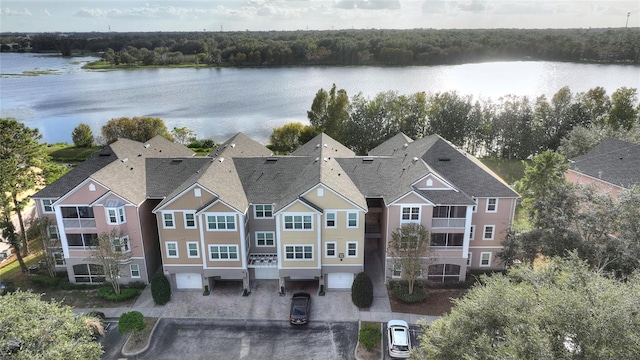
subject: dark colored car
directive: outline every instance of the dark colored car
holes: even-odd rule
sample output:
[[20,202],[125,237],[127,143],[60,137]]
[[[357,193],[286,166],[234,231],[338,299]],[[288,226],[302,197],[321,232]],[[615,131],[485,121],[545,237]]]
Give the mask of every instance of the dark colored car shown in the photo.
[[298,293],[294,293],[292,297],[291,307],[290,314],[290,323],[293,325],[300,325],[307,324],[309,320],[310,306],[311,295],[305,292],[300,292]]

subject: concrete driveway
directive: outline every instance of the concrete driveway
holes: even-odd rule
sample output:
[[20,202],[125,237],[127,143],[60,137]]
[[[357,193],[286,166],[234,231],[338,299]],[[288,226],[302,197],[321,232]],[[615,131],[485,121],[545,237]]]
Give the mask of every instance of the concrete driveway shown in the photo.
[[337,322],[313,321],[305,326],[292,326],[286,321],[243,320],[189,319],[162,318],[159,322],[148,350],[137,356],[128,359],[282,359],[355,359],[355,347],[357,343],[358,322]]

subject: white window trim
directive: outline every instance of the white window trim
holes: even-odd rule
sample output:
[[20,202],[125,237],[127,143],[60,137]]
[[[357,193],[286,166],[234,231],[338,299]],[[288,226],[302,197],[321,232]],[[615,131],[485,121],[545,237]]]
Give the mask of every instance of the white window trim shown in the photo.
[[[197,242],[186,242],[187,256],[189,258],[200,258],[199,249],[199,243]],[[195,244],[196,255],[192,255],[191,253],[191,249],[188,246],[192,244]]]
[[[337,228],[338,221],[337,216],[337,212],[335,211],[327,211],[326,210],[325,215],[324,227],[329,229],[333,229]],[[332,226],[327,225],[328,217],[329,214],[332,214],[334,217],[334,225]]]
[[475,239],[475,235],[476,225],[470,225],[470,232],[469,239],[470,241],[474,241]]
[[[421,222],[422,208],[420,205],[403,205],[405,206],[401,206],[400,213],[400,223],[419,223]],[[418,208],[418,219],[415,220],[411,219],[403,219],[403,210],[406,208],[410,208],[408,209],[414,208]],[[411,216],[411,209],[410,211],[410,218]]]
[[[273,213],[273,205],[271,204],[254,204],[253,208],[254,210],[254,219],[272,219],[274,218]],[[271,217],[265,216],[258,217],[257,214],[257,206],[263,206],[263,214],[265,211],[264,206],[269,206],[271,209]]]
[[[179,252],[178,243],[175,241],[169,241],[165,242],[166,257],[169,258],[179,258]],[[174,244],[175,245],[175,249],[176,255],[170,255],[170,251],[169,246],[170,244]]]
[[469,252],[467,254],[467,265],[469,268],[472,264],[472,257],[473,253]]
[[[484,225],[483,229],[482,238],[482,239],[487,241],[494,240],[495,238],[495,225]],[[492,229],[491,236],[490,238],[486,238],[486,232],[489,227],[493,228]]]
[[[402,278],[402,266],[400,263],[396,263],[394,262],[393,266],[392,264],[391,274],[392,278],[393,278],[397,279]],[[400,269],[399,270],[399,275],[396,275],[396,268]]]
[[[185,211],[184,213],[183,211],[184,228],[187,229],[197,229],[197,224],[195,212],[189,211]],[[187,215],[193,215],[193,221],[194,225],[192,226],[188,226],[187,223]]]
[[[47,233],[50,241],[56,241],[60,240],[60,236],[59,229],[57,225],[50,225],[48,226],[47,227]],[[52,237],[52,233],[53,233],[51,230],[53,227],[55,234],[56,238]]]
[[[43,199],[41,200],[42,204],[43,213],[55,213],[55,210],[53,206],[52,205],[55,201],[55,199]],[[49,201],[49,205],[45,205],[45,201]],[[46,207],[48,207],[52,210],[48,211],[46,210]]]
[[[164,229],[175,229],[176,227],[175,215],[174,212],[162,212],[162,224]],[[166,215],[170,215],[171,217],[172,226],[168,226],[166,223],[167,221],[165,218]]]
[[[209,261],[240,261],[239,245],[229,244],[220,244],[210,245],[212,244],[208,245],[209,252],[208,253],[208,257]],[[232,258],[222,259],[224,258],[214,259],[212,256],[212,249],[217,247],[218,249],[218,254],[222,254],[221,253],[219,248],[225,246],[229,249],[233,247],[237,250],[236,251],[237,258]],[[227,250],[227,254],[231,254],[231,252]]]
[[[106,207],[105,209],[105,213],[107,224],[112,225],[118,225],[126,223],[126,214],[125,210],[123,206],[119,207]],[[114,213],[116,221],[114,222],[111,221],[111,217],[109,213],[109,211],[114,211]]]
[[[287,213],[282,215],[282,227],[283,231],[314,231],[314,222],[313,213]],[[293,220],[293,224],[295,224],[295,217],[298,216],[302,216],[302,220],[303,228],[301,229],[295,229],[295,227],[290,229],[286,229],[286,217],[289,217],[288,216],[292,217],[294,221]],[[311,217],[311,219],[310,223],[311,227],[309,229],[305,229],[304,226],[304,217],[307,216]]]
[[[255,246],[258,247],[271,247],[275,246],[275,232],[269,231],[256,231],[255,234]],[[257,242],[259,241],[258,234],[272,234],[273,245],[267,245],[266,242],[266,236],[265,239],[265,244],[263,245],[261,245]]]
[[[337,242],[326,242],[325,245],[325,258],[336,258],[338,257]],[[335,254],[331,255],[328,254],[329,248],[328,248],[330,244],[333,244],[334,246],[333,250]]]
[[[346,242],[346,257],[349,258],[357,258],[358,256],[358,242],[354,242]],[[349,255],[349,245],[351,244],[355,244],[355,255]]]
[[[486,201],[486,205],[485,212],[488,213],[497,213],[499,200],[498,198],[487,198]],[[490,204],[489,200],[492,200],[490,199],[495,199],[495,209],[493,210],[489,210],[489,206]]]
[[[481,252],[480,255],[479,267],[489,267],[491,266],[492,254],[491,252]],[[483,264],[483,255],[484,255],[487,254],[489,255],[488,262],[487,264]]]
[[131,252],[131,248],[130,239],[128,235],[127,235],[120,237],[111,239],[111,243],[113,251],[116,252],[115,247],[116,245],[112,244],[114,240],[120,240],[120,245],[117,245],[123,247],[124,245],[122,244],[127,244],[126,249],[124,252],[117,252],[120,253],[127,253]]
[[473,205],[472,210],[473,213],[477,213],[478,205],[478,198],[474,197],[472,199],[475,203],[475,205]]
[[[205,214],[206,231],[235,232],[239,231],[238,230],[238,222],[235,213],[226,213],[220,212],[218,213],[205,213]],[[209,226],[209,217],[211,216],[216,217],[216,224],[218,224],[217,219],[218,216],[223,216],[225,217],[225,229],[221,229],[217,228],[212,230]],[[226,220],[227,216],[232,216],[233,220],[234,228],[232,229],[227,228],[227,224],[229,224]]]
[[[351,229],[358,228],[359,226],[359,213],[356,211],[348,211],[346,217],[347,221],[346,222],[346,227]],[[350,221],[349,217],[351,214],[355,214],[356,219],[355,217],[356,222],[355,226],[350,226],[349,221]]]
[[[141,278],[141,274],[139,265],[137,264],[130,264],[130,274],[131,278]],[[136,276],[133,275],[134,271],[133,269],[134,265],[137,269],[136,272],[139,274]]]
[[[315,255],[314,246],[311,244],[286,244],[284,247],[284,260],[287,261],[315,261]],[[310,247],[311,249],[311,258],[295,258],[295,247],[299,246],[303,247],[303,252],[302,250],[303,257],[305,252],[304,247]],[[287,248],[289,247],[293,247],[294,249],[293,250],[294,258],[291,259],[287,258]]]

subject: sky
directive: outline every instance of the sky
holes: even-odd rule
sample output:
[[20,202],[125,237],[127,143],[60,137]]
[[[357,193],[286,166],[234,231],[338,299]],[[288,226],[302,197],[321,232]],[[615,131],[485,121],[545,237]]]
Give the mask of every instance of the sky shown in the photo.
[[450,0],[225,0],[145,1],[117,0],[105,1],[83,0],[0,0],[0,32],[75,32],[186,31],[256,31],[370,29],[401,29],[424,28],[446,29],[507,28],[593,28],[626,27],[640,27],[640,0]]

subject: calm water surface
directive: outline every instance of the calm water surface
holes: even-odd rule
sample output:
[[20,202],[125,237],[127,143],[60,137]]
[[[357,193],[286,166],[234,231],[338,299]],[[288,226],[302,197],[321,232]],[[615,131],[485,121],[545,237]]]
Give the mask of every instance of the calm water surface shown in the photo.
[[[199,138],[212,138],[220,142],[239,131],[265,143],[273,128],[292,121],[307,122],[306,114],[317,91],[321,88],[328,90],[333,83],[346,90],[350,97],[358,93],[370,98],[381,92],[392,90],[402,94],[411,94],[422,91],[429,93],[453,91],[479,99],[495,99],[508,94],[534,97],[545,95],[549,98],[563,86],[569,86],[573,92],[582,92],[601,85],[610,94],[621,86],[640,88],[640,66],[580,64],[549,62],[497,62],[461,65],[420,67],[296,67],[260,69],[157,69],[102,71],[82,70],[81,65],[93,58],[67,58],[26,54],[4,54],[0,55],[0,117],[14,117],[32,127],[39,128],[46,142],[71,142],[71,131],[81,122],[89,123],[96,135],[108,120],[116,117],[151,116],[163,118],[168,128],[186,126],[196,131]],[[44,72],[39,75],[30,75],[32,71]]]

